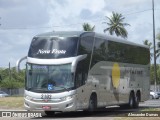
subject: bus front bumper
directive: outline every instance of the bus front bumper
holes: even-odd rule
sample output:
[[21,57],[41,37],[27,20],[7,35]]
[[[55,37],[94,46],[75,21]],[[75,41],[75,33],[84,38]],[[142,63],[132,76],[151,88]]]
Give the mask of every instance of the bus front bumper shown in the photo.
[[64,100],[63,100],[57,102],[56,100],[56,102],[52,100],[40,100],[42,101],[38,100],[29,99],[25,98],[24,101],[24,106],[26,110],[37,110],[52,111],[57,111],[61,112],[70,111],[75,111],[76,109],[76,99],[75,95],[71,97]]

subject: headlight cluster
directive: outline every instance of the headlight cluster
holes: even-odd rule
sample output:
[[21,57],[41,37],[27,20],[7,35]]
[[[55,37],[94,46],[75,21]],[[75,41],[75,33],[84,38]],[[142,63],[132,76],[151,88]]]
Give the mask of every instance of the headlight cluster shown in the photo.
[[[61,98],[55,98],[49,99],[48,103],[49,102],[60,102],[69,100],[73,98],[75,96],[73,95],[68,95],[70,96],[66,96]],[[37,99],[27,95],[25,95],[25,99],[30,100],[36,102],[40,102],[44,100],[42,99]]]
[[66,96],[60,99],[63,101],[69,100],[73,98],[75,96],[73,95],[69,95],[71,96]]
[[33,100],[33,97],[26,95],[25,98],[29,100]]

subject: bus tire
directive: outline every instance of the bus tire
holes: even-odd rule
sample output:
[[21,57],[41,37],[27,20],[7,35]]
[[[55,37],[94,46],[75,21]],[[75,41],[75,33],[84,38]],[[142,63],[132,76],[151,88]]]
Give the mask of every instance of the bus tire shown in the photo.
[[55,114],[55,112],[53,111],[45,111],[45,114],[48,116],[54,116]]
[[129,99],[128,108],[133,108],[135,99],[133,91],[132,93],[131,91]]
[[140,96],[141,95],[137,93],[134,100],[134,105],[133,106],[134,108],[138,108],[139,106]]
[[96,94],[92,94],[90,98],[89,103],[88,111],[91,112],[96,111],[97,107],[97,98]]

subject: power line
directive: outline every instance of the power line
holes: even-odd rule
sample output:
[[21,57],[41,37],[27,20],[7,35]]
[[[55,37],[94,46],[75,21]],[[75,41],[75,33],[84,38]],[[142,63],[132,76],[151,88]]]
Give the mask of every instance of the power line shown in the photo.
[[[8,27],[2,28],[1,26],[0,30],[21,30],[36,29],[50,29],[57,28],[61,28],[69,26],[80,25],[78,24],[82,24],[85,22],[79,22],[81,23],[77,23],[62,25],[58,25],[54,26],[56,25],[52,26],[51,24],[51,26],[37,27],[22,27],[18,28],[14,27]],[[136,14],[145,12],[153,10],[151,9],[145,9],[147,10],[138,11],[126,14],[122,14],[126,16]],[[97,18],[99,19],[93,19],[90,21],[95,22],[99,22],[99,21],[104,19],[101,18]],[[160,9],[156,9],[159,10],[160,10]]]
[[139,11],[131,13],[125,14],[123,15],[127,15],[125,16],[130,15],[140,13],[146,12],[147,11],[151,11],[153,9],[147,9],[145,10]]
[[26,30],[31,29],[45,29],[54,28],[52,27],[48,27],[50,26],[46,27],[18,27],[20,28],[16,27],[18,28],[14,27],[10,27],[0,28],[0,30],[19,30],[24,29],[24,30],[28,29]]

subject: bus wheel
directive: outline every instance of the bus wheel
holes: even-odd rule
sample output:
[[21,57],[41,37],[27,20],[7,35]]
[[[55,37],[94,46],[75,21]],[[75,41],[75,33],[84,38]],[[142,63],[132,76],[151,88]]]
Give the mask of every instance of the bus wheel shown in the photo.
[[48,116],[54,116],[55,114],[55,112],[53,111],[45,111],[45,114]]
[[95,94],[92,94],[90,98],[89,103],[88,111],[91,112],[95,111],[97,108],[97,98]]
[[128,108],[133,108],[134,104],[134,100],[135,102],[134,97],[134,93],[132,91],[130,94],[128,106],[130,107]]
[[134,105],[133,106],[134,108],[138,108],[139,106],[140,97],[139,94],[136,94],[134,101]]

